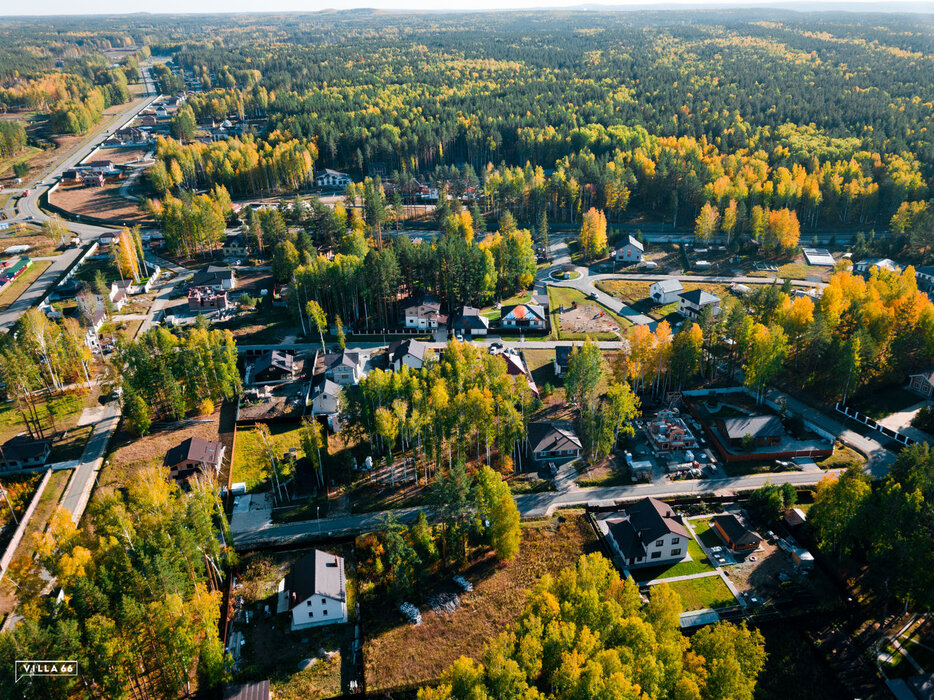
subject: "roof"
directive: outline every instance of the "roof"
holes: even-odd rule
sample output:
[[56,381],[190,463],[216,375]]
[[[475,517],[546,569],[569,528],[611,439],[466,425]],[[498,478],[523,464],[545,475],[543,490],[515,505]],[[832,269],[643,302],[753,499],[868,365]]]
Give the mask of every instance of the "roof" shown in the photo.
[[780,420],[776,415],[756,415],[730,418],[723,419],[724,429],[729,439],[742,439],[745,435],[750,435],[755,438],[783,436],[785,432]]
[[798,526],[806,522],[807,516],[805,512],[799,508],[793,508],[785,511],[784,518],[785,522],[791,527]]
[[573,346],[558,346],[555,348],[556,362],[562,366],[567,366],[573,351]]
[[227,685],[224,689],[223,700],[267,700],[271,697],[269,680],[264,680],[247,683]]
[[441,322],[446,322],[447,316],[440,313],[440,302],[426,301],[421,303],[411,305],[405,308],[404,312],[406,316],[414,315],[419,318],[436,318]]
[[246,238],[243,234],[239,233],[235,233],[227,236],[224,242],[223,246],[236,245],[241,245],[241,246],[246,244]]
[[329,353],[324,356],[324,364],[326,369],[330,369],[341,366],[348,367],[358,367],[360,364],[360,354],[357,352],[352,352],[345,349],[337,353]]
[[634,237],[629,234],[628,239],[626,244],[634,247],[641,251],[644,251],[644,245]]
[[919,275],[934,276],[934,266],[922,266],[915,269],[916,275],[921,274]]
[[50,440],[34,440],[27,433],[22,433],[8,440],[0,446],[0,459],[9,462],[21,462],[33,458],[37,455],[46,454],[50,448]]
[[316,398],[322,395],[331,395],[336,396],[340,394],[341,388],[338,384],[326,378],[324,381],[316,385],[313,391],[313,396]]
[[324,169],[318,173],[317,177],[320,177],[326,175],[336,176],[341,177],[345,177],[350,178],[347,174],[342,172],[327,168]]
[[678,292],[683,290],[683,285],[678,279],[672,278],[666,278],[653,283],[650,287],[655,287],[660,291],[665,293],[672,292]]
[[716,523],[727,537],[731,545],[749,545],[758,544],[763,539],[758,534],[748,528],[733,514],[721,514],[713,518],[713,522]]
[[211,285],[221,283],[226,280],[233,280],[235,275],[234,271],[230,268],[226,267],[210,265],[207,269],[197,272],[192,279],[192,284],[195,286]]
[[510,316],[518,320],[530,317],[536,317],[543,321],[545,320],[545,314],[542,306],[537,304],[520,304],[501,307],[501,315],[503,318]]
[[720,301],[719,297],[699,289],[681,293],[678,297],[698,307],[702,307],[708,305],[721,302]]
[[344,572],[344,559],[338,556],[317,549],[297,561],[285,578],[285,589],[288,593],[289,607],[291,609],[315,595],[323,596],[342,601],[346,601],[346,586]]
[[411,355],[420,360],[424,360],[427,347],[424,343],[413,339],[408,339],[403,341],[397,341],[389,345],[388,351],[392,362],[400,361],[407,355]]
[[691,538],[680,517],[665,503],[653,498],[648,497],[626,507],[620,512],[620,516],[607,520],[608,530],[620,550],[627,559],[637,558],[645,555],[645,546],[665,535],[670,534]]
[[927,383],[934,385],[934,370],[930,370],[921,373],[917,373],[910,375],[910,378],[919,377],[923,378]]
[[254,364],[253,376],[270,368],[275,368],[289,373],[293,372],[295,368],[292,354],[284,351],[274,350],[265,353],[258,358]]
[[898,264],[894,261],[888,258],[867,258],[858,262],[854,267],[868,271],[873,267],[879,267],[884,269],[895,270],[900,269]]
[[569,421],[556,421],[554,422],[534,422],[528,424],[528,439],[533,452],[578,450],[582,449],[582,443]]
[[164,460],[164,466],[171,467],[186,461],[192,461],[209,465],[217,464],[223,445],[218,441],[209,441],[199,437],[190,437],[166,453]]
[[802,251],[808,263],[809,264],[815,266],[827,266],[832,267],[835,263],[834,259],[831,253],[825,249],[803,248]]
[[472,330],[489,329],[489,319],[481,315],[479,309],[473,307],[465,306],[455,318],[453,324],[455,329],[463,328]]

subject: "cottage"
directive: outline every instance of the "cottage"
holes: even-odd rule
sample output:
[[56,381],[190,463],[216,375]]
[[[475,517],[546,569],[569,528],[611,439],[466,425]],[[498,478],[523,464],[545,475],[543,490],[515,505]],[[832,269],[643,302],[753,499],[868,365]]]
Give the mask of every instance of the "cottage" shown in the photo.
[[853,268],[853,272],[868,279],[870,276],[873,268],[878,268],[893,272],[901,272],[901,267],[893,260],[886,258],[867,258],[856,263]]
[[655,304],[664,305],[677,302],[679,296],[683,291],[683,284],[678,280],[673,278],[669,278],[654,282],[650,286],[650,297]]
[[756,446],[778,445],[785,434],[784,428],[779,418],[774,415],[755,415],[729,418],[718,421],[721,432],[733,446],[742,446],[747,436],[752,438]]
[[236,285],[236,279],[234,269],[226,267],[210,265],[207,269],[197,272],[194,276],[192,282],[193,286],[198,287],[210,287],[218,291],[235,289]]
[[104,309],[98,308],[93,314],[86,332],[85,339],[85,344],[93,351],[99,352],[101,348],[98,334],[106,319],[106,314]]
[[295,631],[315,626],[344,623],[348,621],[346,583],[343,558],[317,549],[296,562],[278,586],[277,613],[289,611],[291,616],[291,629]]
[[340,409],[340,397],[341,387],[329,379],[325,379],[313,387],[311,394],[311,405],[313,414],[331,416],[337,414]]
[[505,328],[522,328],[536,330],[544,330],[546,326],[546,314],[543,307],[537,304],[526,303],[501,307],[501,325]]
[[722,514],[712,518],[712,527],[730,550],[735,553],[753,551],[757,549],[763,538],[750,529],[734,514]]
[[480,313],[479,309],[465,305],[453,321],[453,330],[457,333],[462,333],[465,337],[486,336],[489,328],[489,320]]
[[397,372],[401,370],[402,366],[407,366],[413,369],[421,369],[425,361],[427,346],[423,343],[413,339],[402,341],[396,341],[390,344],[388,349],[389,365],[392,370]]
[[364,360],[360,353],[345,350],[335,353],[324,355],[325,377],[340,386],[349,386],[358,384],[363,375]]
[[597,522],[611,549],[619,558],[625,567],[636,568],[649,565],[653,566],[677,562],[686,557],[691,536],[681,518],[666,504],[653,498],[645,498]]
[[249,251],[246,238],[243,234],[237,233],[226,236],[222,249],[224,256],[234,258],[238,258],[247,255]]
[[318,187],[327,188],[343,188],[350,184],[353,180],[345,173],[325,168],[319,174],[315,176],[315,182]]
[[409,306],[404,309],[404,328],[426,330],[430,329],[434,330],[446,325],[448,317],[440,311],[441,306],[439,301],[426,300],[421,303],[414,304]]
[[706,308],[710,307],[714,316],[719,314],[721,301],[717,296],[698,289],[682,293],[678,295],[678,312],[686,318],[695,320],[699,318]]
[[926,291],[931,291],[934,286],[934,266],[924,266],[916,268],[915,272],[916,280],[919,289]]
[[292,353],[283,351],[273,350],[262,354],[251,367],[250,376],[248,383],[256,385],[277,384],[291,381],[295,378],[296,367]]
[[526,381],[530,389],[535,396],[539,394],[537,386],[525,361],[523,356],[513,350],[513,351],[498,353],[491,351],[494,354],[499,354],[505,362],[508,376],[523,377]]
[[76,183],[81,180],[81,176],[80,171],[74,168],[70,168],[63,171],[61,179],[62,183]]
[[190,312],[199,313],[214,311],[225,311],[232,307],[226,291],[220,291],[208,286],[197,286],[190,289],[188,295],[188,306]]
[[568,369],[570,360],[573,350],[573,346],[557,346],[555,349],[554,372],[555,376],[560,378],[564,376]]
[[81,181],[84,187],[103,187],[105,183],[104,175],[100,172],[94,171],[90,171],[81,173]]
[[907,389],[927,399],[934,396],[934,371],[929,371],[910,375]]
[[99,248],[108,248],[116,242],[118,235],[116,232],[109,232],[109,231],[100,235],[98,239],[98,244]]
[[801,508],[791,508],[786,511],[783,517],[784,521],[789,527],[794,528],[801,526],[807,521],[807,515]]
[[0,473],[4,474],[41,468],[47,462],[51,449],[51,444],[49,440],[35,440],[26,433],[22,433],[8,440],[0,446]]
[[196,472],[205,474],[216,475],[220,473],[225,447],[221,442],[211,441],[198,437],[192,437],[187,439],[167,452],[164,459],[164,466],[168,468],[170,477],[179,481],[184,480]]
[[582,450],[582,444],[573,427],[569,421],[556,421],[552,422],[537,422],[529,423],[527,431],[527,442],[533,461],[537,463],[548,462],[565,462],[579,458]]
[[629,235],[625,244],[616,250],[616,262],[636,263],[643,262],[644,245],[634,237]]

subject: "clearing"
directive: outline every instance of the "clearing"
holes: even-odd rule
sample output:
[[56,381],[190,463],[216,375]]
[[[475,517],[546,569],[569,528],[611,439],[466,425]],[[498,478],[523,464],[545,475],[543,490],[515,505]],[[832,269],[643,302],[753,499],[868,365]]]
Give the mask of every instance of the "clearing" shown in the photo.
[[125,198],[120,195],[120,190],[126,180],[121,180],[116,182],[108,182],[102,187],[86,187],[80,184],[59,187],[49,197],[49,203],[71,213],[104,220],[115,219],[132,223],[142,223],[150,220],[148,216],[140,207],[140,202]]
[[[260,487],[272,476],[262,440],[256,426],[244,426],[237,429],[236,449],[232,462],[233,475],[232,483],[245,482],[247,491],[252,491]],[[299,458],[305,454],[300,449],[300,421],[276,421],[268,424],[272,438],[274,454],[280,459],[291,447],[299,448]],[[285,475],[280,469],[280,475]],[[285,467],[284,462],[279,463]]]
[[552,327],[552,334],[563,340],[583,340],[590,337],[599,340],[620,340],[623,336],[621,331],[632,324],[595,301],[588,300],[582,292],[572,288],[549,286],[548,289]]
[[678,594],[682,602],[682,612],[711,608],[715,609],[737,605],[737,601],[727,586],[719,576],[707,576],[692,579],[670,582],[658,585],[667,585]]

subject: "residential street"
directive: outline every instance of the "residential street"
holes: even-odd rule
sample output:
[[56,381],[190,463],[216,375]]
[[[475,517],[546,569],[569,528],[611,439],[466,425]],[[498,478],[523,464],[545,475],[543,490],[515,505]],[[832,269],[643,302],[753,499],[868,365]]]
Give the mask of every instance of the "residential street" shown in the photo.
[[103,406],[90,438],[87,443],[80,462],[73,473],[60,505],[70,512],[75,523],[79,522],[87,505],[109,442],[119,423],[121,411],[119,401],[111,401]]

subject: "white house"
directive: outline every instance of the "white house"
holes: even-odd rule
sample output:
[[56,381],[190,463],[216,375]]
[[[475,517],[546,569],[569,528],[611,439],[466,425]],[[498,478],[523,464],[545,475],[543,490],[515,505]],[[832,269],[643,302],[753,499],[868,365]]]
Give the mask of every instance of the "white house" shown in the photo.
[[627,242],[616,251],[616,259],[618,262],[637,263],[642,262],[644,250],[644,245],[631,235],[627,237]]
[[539,330],[544,330],[546,326],[546,314],[543,307],[537,304],[525,303],[527,304],[521,304],[505,306],[501,309],[501,326],[505,328],[525,328]]
[[278,585],[277,613],[290,612],[292,631],[323,625],[346,623],[348,619],[345,570],[342,557],[316,549],[296,562]]
[[886,270],[896,272],[901,272],[901,267],[893,260],[886,258],[871,258],[858,261],[853,268],[854,273],[868,278],[871,274],[871,270],[876,267]]
[[713,314],[716,315],[720,313],[720,305],[721,301],[717,296],[698,289],[682,293],[678,297],[679,303],[678,308],[678,312],[686,318],[697,320],[706,307],[712,307]]
[[351,177],[345,173],[325,168],[319,174],[315,176],[315,182],[318,187],[339,188],[347,187],[352,181]]
[[489,320],[480,313],[479,309],[472,307],[464,306],[461,311],[455,318],[453,322],[453,331],[462,333],[465,337],[482,336],[487,335],[489,327]]
[[599,527],[611,549],[626,567],[652,566],[680,561],[685,558],[691,537],[680,517],[666,504],[653,498],[645,498],[597,522]]
[[424,301],[424,302],[408,306],[404,311],[404,328],[426,330],[430,329],[434,330],[447,324],[448,317],[440,312],[440,302],[434,301]]
[[927,291],[934,288],[934,266],[923,266],[915,269],[917,286],[918,284],[919,289]]
[[324,356],[325,377],[340,386],[356,385],[363,375],[364,360],[360,353],[343,350],[337,353],[330,353]]
[[679,280],[672,278],[656,281],[650,285],[650,298],[657,304],[663,305],[672,303],[678,301],[678,296],[683,292],[683,286]]
[[391,344],[388,349],[389,361],[389,366],[392,370],[397,372],[401,370],[402,366],[407,366],[413,369],[420,369],[424,363],[427,348],[424,343],[413,339],[402,341],[396,341]]
[[312,415],[325,415],[330,416],[339,413],[339,400],[341,387],[329,379],[325,379],[313,388],[311,394]]

